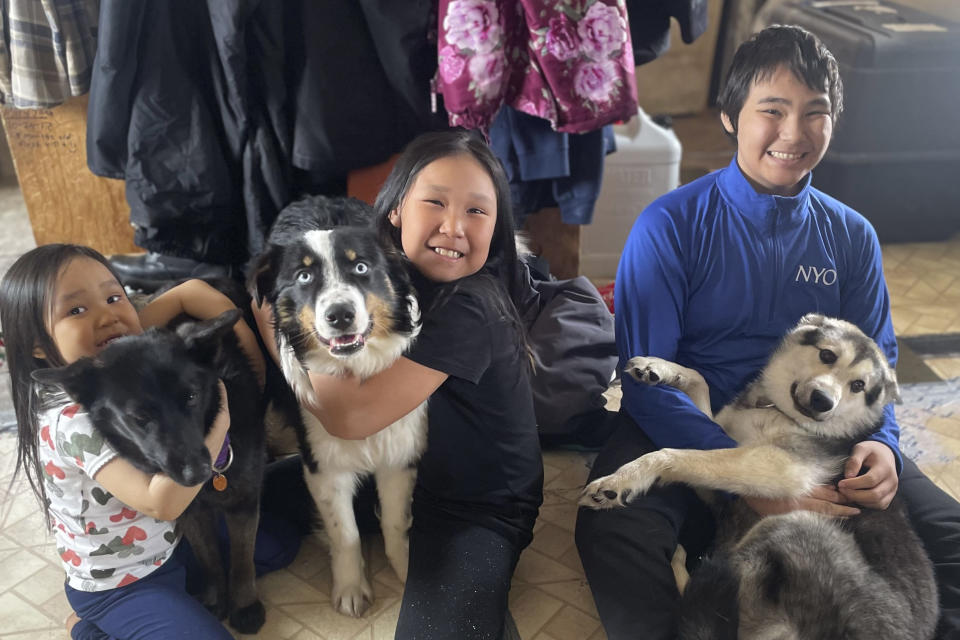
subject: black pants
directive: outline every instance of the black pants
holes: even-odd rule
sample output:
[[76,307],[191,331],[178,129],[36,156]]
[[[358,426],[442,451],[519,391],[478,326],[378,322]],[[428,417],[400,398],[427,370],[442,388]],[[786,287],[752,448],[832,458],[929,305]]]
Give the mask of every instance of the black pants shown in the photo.
[[508,612],[508,595],[514,570],[521,550],[500,534],[474,523],[454,519],[443,513],[428,516],[426,508],[419,508],[415,515],[409,537],[410,550],[408,571],[395,638],[406,640],[495,640],[518,637]]
[[[687,546],[688,555],[695,555],[702,549],[704,533],[711,535],[712,523],[707,508],[688,487],[679,485],[655,486],[646,496],[635,499],[628,508],[599,511],[583,508],[579,510],[576,528],[576,544],[603,624],[609,640],[634,639],[654,640],[675,638],[679,595],[670,563],[678,541],[692,544],[693,549]],[[940,594],[941,616],[936,639],[941,640],[960,640],[960,504],[935,486],[911,461],[905,458],[898,491],[907,504],[912,522],[934,564]],[[656,448],[634,422],[621,411],[620,424],[599,454],[591,471],[590,480],[612,473],[622,465]]]

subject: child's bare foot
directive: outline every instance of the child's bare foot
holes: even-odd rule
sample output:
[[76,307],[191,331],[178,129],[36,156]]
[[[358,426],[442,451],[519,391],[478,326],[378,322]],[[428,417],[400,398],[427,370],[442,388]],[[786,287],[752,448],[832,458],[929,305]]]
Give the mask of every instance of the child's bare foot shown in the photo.
[[67,618],[65,622],[66,631],[67,631],[69,635],[72,631],[72,629],[80,620],[79,616],[75,612],[71,612]]

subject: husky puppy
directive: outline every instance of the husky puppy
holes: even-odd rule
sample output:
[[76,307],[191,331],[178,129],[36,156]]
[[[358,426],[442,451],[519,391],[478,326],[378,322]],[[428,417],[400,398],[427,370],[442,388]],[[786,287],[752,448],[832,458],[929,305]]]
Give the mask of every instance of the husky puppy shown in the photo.
[[[221,491],[208,482],[177,521],[207,577],[201,601],[221,619],[228,614],[231,625],[242,633],[255,634],[265,622],[265,610],[257,594],[255,582],[254,545],[259,517],[259,500],[265,461],[262,400],[256,378],[232,330],[241,313],[232,309],[211,320],[182,322],[176,332],[158,327],[116,340],[94,358],[84,358],[59,369],[39,369],[32,374],[41,383],[56,384],[88,411],[93,425],[122,457],[144,473],[164,473],[187,487],[209,480],[214,472],[204,440],[221,406],[217,380],[222,379],[228,393],[231,425],[219,468],[227,484]],[[229,577],[225,572],[218,545],[217,518],[222,513],[230,538]]]
[[[867,510],[852,519],[835,519],[805,511],[760,518],[739,500],[726,504],[721,512],[716,554],[692,574],[681,608],[681,637],[692,639],[722,638],[803,640],[872,638],[921,640],[932,637],[938,614],[937,595],[932,566],[908,521],[902,503],[897,499],[884,511]],[[731,449],[703,450],[663,449],[650,453],[587,485],[579,502],[594,509],[624,506],[631,497],[645,492],[655,483],[683,482],[695,488],[719,490],[745,496],[796,498],[841,476],[850,448],[877,428],[885,405],[899,398],[895,374],[878,346],[853,324],[811,313],[789,332],[759,376],[730,404],[713,417],[707,384],[698,372],[658,358],[640,357],[629,360],[626,372],[645,384],[664,384],[685,392],[705,414],[712,417],[740,446]]]
[[[253,263],[250,285],[255,297],[272,303],[281,370],[302,405],[316,402],[307,372],[368,377],[391,365],[420,332],[420,310],[400,254],[382,246],[370,224],[373,209],[356,199],[315,196],[296,202],[282,211],[271,230],[266,249]],[[306,482],[315,501],[330,540],[333,579],[332,598],[338,612],[359,617],[372,602],[372,590],[364,572],[359,534],[353,509],[353,498],[360,480],[371,473],[375,477],[380,501],[380,516],[387,557],[401,582],[406,579],[412,494],[416,476],[416,464],[426,445],[426,402],[399,421],[372,436],[358,442],[331,437],[316,417],[306,409],[301,409],[304,426],[298,436]]]

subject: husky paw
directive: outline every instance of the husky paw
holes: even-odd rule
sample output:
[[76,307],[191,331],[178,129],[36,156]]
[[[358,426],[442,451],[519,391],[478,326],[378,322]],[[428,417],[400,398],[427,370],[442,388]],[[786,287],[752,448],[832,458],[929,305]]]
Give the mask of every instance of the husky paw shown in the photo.
[[632,493],[630,489],[621,487],[615,474],[597,479],[587,485],[581,493],[578,501],[580,505],[596,509],[605,509],[625,506]]
[[334,585],[331,596],[334,606],[340,613],[353,617],[361,617],[373,601],[373,593],[368,581],[364,578],[358,583],[354,584]]
[[251,604],[236,610],[230,616],[229,621],[232,627],[243,634],[256,634],[265,622],[265,609],[261,601],[257,600]]
[[660,474],[659,470],[660,452],[653,452],[624,465],[613,474],[599,478],[586,486],[582,492],[578,501],[580,505],[596,509],[605,509],[626,506],[632,497],[646,493],[657,480]]
[[641,356],[630,359],[624,371],[638,381],[650,385],[664,384],[668,386],[680,388],[684,383],[684,378],[682,374],[683,368],[676,364],[659,358]]

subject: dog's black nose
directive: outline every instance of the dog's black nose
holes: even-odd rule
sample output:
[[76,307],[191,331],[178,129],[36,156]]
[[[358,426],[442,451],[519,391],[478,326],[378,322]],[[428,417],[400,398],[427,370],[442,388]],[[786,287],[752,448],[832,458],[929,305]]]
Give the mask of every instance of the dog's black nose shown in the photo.
[[819,390],[815,390],[811,393],[810,402],[810,407],[818,413],[823,413],[831,410],[834,406],[833,400]]
[[339,330],[343,330],[351,326],[355,317],[355,313],[353,307],[348,304],[334,304],[327,308],[325,315],[325,319],[328,324],[335,329]]

